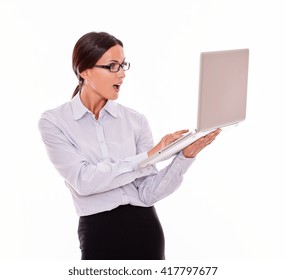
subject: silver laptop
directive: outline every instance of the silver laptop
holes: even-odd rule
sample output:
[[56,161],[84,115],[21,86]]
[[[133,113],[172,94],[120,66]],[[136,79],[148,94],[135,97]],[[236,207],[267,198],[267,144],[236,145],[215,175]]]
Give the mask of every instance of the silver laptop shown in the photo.
[[139,164],[142,167],[169,159],[190,144],[209,133],[219,128],[223,129],[232,126],[234,126],[245,120],[246,112],[248,69],[249,49],[230,50],[209,52],[202,52],[200,58],[200,70],[199,91],[197,121],[197,129],[188,133]]

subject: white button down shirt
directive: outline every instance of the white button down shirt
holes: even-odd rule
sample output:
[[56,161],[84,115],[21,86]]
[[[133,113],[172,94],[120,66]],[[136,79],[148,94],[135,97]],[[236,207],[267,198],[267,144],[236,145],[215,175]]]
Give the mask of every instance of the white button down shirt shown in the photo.
[[147,158],[147,153],[153,146],[152,135],[147,120],[142,114],[109,100],[101,111],[98,119],[82,104],[79,93],[72,100],[54,109],[44,112],[39,121],[39,129],[47,150],[48,156],[55,167],[62,176],[72,195],[77,214],[81,217],[113,209],[120,205],[127,204],[146,207],[151,205],[170,194],[178,188],[182,181],[183,175],[194,160],[185,158],[182,154],[178,154],[168,166],[160,171],[154,166],[139,168],[138,163]]

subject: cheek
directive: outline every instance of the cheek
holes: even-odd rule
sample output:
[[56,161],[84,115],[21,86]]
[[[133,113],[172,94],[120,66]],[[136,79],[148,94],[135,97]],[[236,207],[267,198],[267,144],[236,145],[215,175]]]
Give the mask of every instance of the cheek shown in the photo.
[[91,78],[88,83],[89,87],[94,91],[103,96],[109,96],[109,94],[113,94],[114,89],[113,88],[113,82],[114,78],[112,77],[111,77],[110,73],[101,73],[100,74],[94,73],[94,74]]
[[110,81],[102,79],[102,80],[99,81],[96,85],[96,89],[99,91],[103,91],[103,93],[106,92],[110,91],[111,87]]
[[93,79],[91,83],[90,82],[90,86],[91,86],[93,90],[100,91],[104,90],[103,91],[107,89],[109,85],[108,81],[105,79],[101,78],[95,79],[97,78]]

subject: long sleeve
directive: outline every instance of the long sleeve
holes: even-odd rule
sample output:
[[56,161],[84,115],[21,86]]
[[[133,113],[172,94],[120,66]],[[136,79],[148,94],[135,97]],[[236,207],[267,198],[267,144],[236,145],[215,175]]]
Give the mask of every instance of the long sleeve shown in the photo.
[[49,121],[45,119],[41,119],[39,123],[39,128],[50,160],[61,175],[73,188],[79,195],[89,195],[108,191],[127,184],[135,180],[136,178],[149,175],[149,169],[144,169],[138,170],[137,166],[139,162],[143,160],[147,157],[147,153],[143,152],[137,155],[113,162],[109,160],[101,161],[97,163],[93,163],[79,151],[76,146],[71,143],[62,131]]
[[139,178],[135,180],[135,184],[138,190],[139,194],[139,198],[147,205],[152,205],[158,201],[169,195],[175,191],[181,184],[183,179],[183,176],[189,167],[191,166],[195,159],[193,158],[188,159],[183,156],[180,152],[172,161],[168,166],[152,175],[145,177]]

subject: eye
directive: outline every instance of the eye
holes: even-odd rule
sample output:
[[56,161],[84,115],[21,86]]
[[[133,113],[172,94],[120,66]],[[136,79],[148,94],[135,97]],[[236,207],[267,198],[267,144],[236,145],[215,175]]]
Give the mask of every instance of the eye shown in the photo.
[[116,63],[111,63],[109,66],[111,71],[116,71],[118,69],[118,65],[120,64]]

